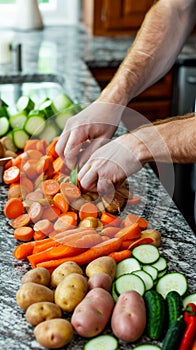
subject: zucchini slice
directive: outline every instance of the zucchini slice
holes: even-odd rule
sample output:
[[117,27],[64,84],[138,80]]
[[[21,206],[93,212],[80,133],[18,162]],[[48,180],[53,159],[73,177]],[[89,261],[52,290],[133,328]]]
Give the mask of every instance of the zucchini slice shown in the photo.
[[64,93],[60,93],[62,94],[57,95],[53,100],[54,105],[57,111],[62,111],[71,105],[73,102],[69,96]]
[[154,263],[150,266],[156,267],[155,268],[159,271],[157,272],[161,272],[167,269],[167,260],[162,256],[160,256],[158,260]]
[[1,117],[0,120],[0,136],[2,136],[6,135],[9,130],[10,124],[9,125],[9,120],[5,117]]
[[24,95],[20,97],[17,102],[16,105],[17,110],[20,111],[25,110],[27,114],[34,108],[35,104],[31,98],[27,96]]
[[151,289],[153,287],[154,283],[153,279],[152,279],[151,275],[143,270],[139,270],[134,272],[133,273],[133,274],[138,276],[143,280],[145,287],[145,289],[146,291]]
[[24,131],[26,130],[20,129],[14,129],[12,132],[12,138],[15,146],[19,149],[24,149],[24,148],[26,141],[27,140],[29,139],[29,135]]
[[118,263],[116,267],[116,278],[117,278],[122,275],[130,273],[134,271],[140,270],[141,269],[141,265],[140,265],[139,261],[134,258],[126,258]]
[[22,111],[16,114],[11,116],[10,119],[10,124],[12,129],[19,128],[23,128],[24,125],[27,119],[26,112],[24,111]]
[[168,273],[159,279],[156,286],[156,291],[162,295],[164,299],[167,295],[170,291],[174,291],[178,292],[182,297],[185,294],[188,288],[188,284],[187,279],[182,273],[178,272],[170,272],[172,273]]
[[135,247],[132,252],[132,256],[136,258],[140,263],[145,264],[152,264],[156,262],[159,259],[160,255],[158,248],[156,246],[148,244],[142,244],[142,245]]
[[118,342],[116,338],[114,336],[110,335],[99,335],[88,341],[87,342],[84,346],[84,350],[104,350],[102,349],[109,350],[117,350],[118,348]]
[[42,133],[46,125],[46,121],[45,120],[42,116],[43,115],[36,114],[38,115],[33,115],[29,116],[24,126],[24,129],[28,134],[33,135],[38,135]]
[[161,350],[161,348],[159,346],[150,344],[141,344],[143,345],[139,345],[133,348],[133,350]]
[[138,276],[133,274],[134,273],[128,273],[130,274],[125,274],[117,278],[116,282],[116,291],[118,295],[122,294],[123,292],[133,290],[137,291],[140,295],[143,295],[145,292],[145,285],[142,279]]
[[48,122],[47,120],[46,125],[42,133],[40,135],[39,133],[39,138],[45,140],[49,141],[47,142],[52,142],[53,139],[59,135],[59,131],[55,123],[53,122]]
[[153,281],[157,281],[156,280],[158,277],[158,272],[157,268],[153,267],[155,266],[147,265],[145,265],[141,268],[146,272],[152,277]]
[[55,115],[57,112],[56,108],[55,108],[54,104],[50,99],[46,99],[44,102],[43,101],[39,107],[39,110],[43,112],[44,112],[46,119],[51,117]]

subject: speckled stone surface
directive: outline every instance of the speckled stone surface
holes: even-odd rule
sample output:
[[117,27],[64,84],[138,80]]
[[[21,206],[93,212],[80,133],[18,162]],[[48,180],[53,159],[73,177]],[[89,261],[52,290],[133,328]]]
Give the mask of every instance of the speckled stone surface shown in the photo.
[[[20,80],[25,75],[28,82],[30,76],[40,81],[54,81],[62,85],[73,99],[83,104],[93,101],[99,95],[99,89],[88,68],[86,62],[96,65],[109,64],[119,64],[132,39],[128,38],[123,39],[118,38],[108,39],[99,38],[95,40],[83,31],[82,27],[47,28],[43,31],[38,31],[26,33],[16,32],[15,41],[23,43],[23,70]],[[160,230],[162,237],[161,254],[167,258],[170,271],[182,271],[187,277],[190,293],[195,291],[196,264],[195,255],[196,237],[150,168],[147,166],[129,179],[130,188],[134,194],[141,194],[142,200],[139,205],[125,208],[122,215],[126,215],[129,211],[142,215],[148,219],[151,227]],[[32,327],[26,322],[24,313],[16,304],[15,295],[23,275],[29,268],[28,263],[14,260],[13,251],[17,243],[13,238],[13,230],[3,214],[3,208],[7,198],[7,187],[1,184],[0,189],[0,307],[0,349],[5,350],[41,350],[42,348],[35,340]],[[0,66],[0,87],[7,82],[10,74],[14,74],[17,83],[18,76],[11,66]],[[86,340],[75,334],[73,341],[63,349],[70,350],[82,350]],[[119,343],[119,350],[133,349],[135,344]],[[44,62],[44,49],[51,54]],[[138,343],[150,342],[144,336]],[[105,331],[107,335],[111,333],[110,326]],[[120,41],[122,46],[117,46]]]

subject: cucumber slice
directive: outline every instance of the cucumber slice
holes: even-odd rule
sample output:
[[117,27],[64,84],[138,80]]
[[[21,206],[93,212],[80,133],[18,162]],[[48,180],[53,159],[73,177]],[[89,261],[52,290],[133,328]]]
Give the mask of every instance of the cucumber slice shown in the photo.
[[155,268],[159,271],[157,272],[165,271],[163,270],[167,269],[167,261],[164,257],[160,256],[158,260],[154,263],[150,266],[156,267]]
[[158,277],[158,270],[154,267],[150,265],[145,265],[142,267],[145,272],[147,272],[152,278],[154,282]]
[[77,104],[73,104],[67,108],[63,111],[58,113],[56,117],[56,123],[61,130],[63,130],[68,119],[81,111],[81,107]]
[[118,295],[116,291],[116,282],[115,280],[112,284],[112,296],[115,302],[117,301],[118,297]]
[[20,111],[25,110],[27,114],[34,108],[35,104],[31,98],[27,96],[21,96],[18,100],[16,104],[16,107],[18,111]]
[[172,272],[165,275],[158,280],[156,287],[156,291],[161,294],[165,299],[167,295],[170,291],[175,291],[179,293],[182,297],[184,295],[188,288],[188,283],[186,278],[182,273],[176,272]]
[[156,262],[159,259],[160,255],[158,248],[156,246],[147,244],[142,244],[142,245],[135,247],[132,252],[132,256],[136,258],[140,263],[145,264],[152,264]]
[[165,270],[158,272],[158,279],[159,279],[165,275],[167,273],[168,269],[166,268]]
[[46,122],[44,118],[40,115],[33,115],[29,117],[28,118],[24,126],[24,129],[28,134],[33,135],[38,135],[42,133],[46,125]]
[[40,135],[39,133],[39,138],[43,140],[47,140],[48,142],[52,142],[53,139],[59,135],[59,131],[57,127],[54,122],[53,124],[51,121],[51,123],[47,122],[45,127],[42,133]]
[[143,281],[140,277],[133,274],[134,273],[130,273],[121,276],[117,278],[116,283],[116,291],[119,295],[126,291],[134,290],[138,292],[141,295],[143,295],[145,291],[145,285]]
[[133,272],[134,271],[141,270],[141,266],[139,262],[139,261],[134,258],[126,258],[118,263],[116,267],[116,278],[117,278],[122,275]]
[[196,293],[191,293],[193,294],[190,294],[183,299],[183,305],[184,309],[186,307],[188,303],[192,303],[196,304]]
[[8,131],[10,126],[9,121],[6,117],[1,117],[0,120],[0,136],[2,136],[6,135],[6,134]]
[[145,289],[146,291],[151,289],[153,287],[154,283],[154,282],[151,276],[149,275],[151,274],[149,274],[143,270],[139,270],[134,272],[133,273],[133,274],[138,276],[143,280],[145,287]]
[[89,340],[84,346],[84,350],[117,350],[118,348],[118,343],[117,339],[113,336],[109,335],[100,335],[96,337],[93,337],[95,338]]
[[12,138],[15,146],[19,149],[24,149],[25,144],[28,139],[29,139],[29,135],[24,131],[26,130],[20,129],[14,129],[12,132]]
[[56,110],[60,112],[61,111],[62,111],[71,105],[73,102],[70,97],[69,97],[64,93],[62,93],[60,94],[53,99],[54,107],[55,105]]
[[12,129],[17,128],[23,128],[24,125],[27,119],[25,110],[20,112],[10,117],[10,124]]
[[161,348],[159,346],[150,344],[141,344],[143,345],[139,345],[133,348],[133,350],[161,350]]
[[77,185],[77,177],[78,171],[78,167],[77,164],[71,172],[70,175],[70,182],[74,184],[75,185]]
[[39,107],[39,110],[43,112],[44,112],[46,119],[52,117],[50,116],[54,116],[57,112],[57,111],[53,103],[50,99],[45,100]]

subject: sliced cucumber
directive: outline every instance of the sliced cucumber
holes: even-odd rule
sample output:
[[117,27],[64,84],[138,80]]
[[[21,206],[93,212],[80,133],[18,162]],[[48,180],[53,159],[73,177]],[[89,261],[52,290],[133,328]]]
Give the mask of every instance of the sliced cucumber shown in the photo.
[[58,126],[61,130],[63,130],[68,119],[81,111],[81,107],[80,106],[76,104],[72,104],[71,106],[67,108],[63,111],[58,113],[55,120]]
[[6,135],[6,134],[8,131],[10,127],[10,126],[8,118],[4,117],[1,117],[0,120],[0,136],[2,136]]
[[158,270],[153,266],[149,265],[145,265],[142,267],[145,272],[147,272],[152,278],[154,282],[158,277]]
[[156,345],[146,344],[141,344],[143,345],[139,345],[133,348],[133,350],[161,350],[161,349],[160,347]]
[[177,272],[172,272],[165,275],[158,280],[156,287],[156,291],[161,294],[165,299],[167,295],[170,291],[175,291],[179,293],[182,297],[184,295],[188,288],[188,285],[186,277],[181,273]]
[[126,274],[121,276],[117,278],[116,283],[116,291],[119,295],[126,291],[134,290],[138,292],[141,295],[143,295],[145,291],[145,285],[143,281],[140,277],[135,275],[132,273],[128,274]]
[[28,118],[24,126],[25,131],[29,134],[32,135],[38,135],[42,133],[46,125],[46,121],[45,120],[42,116],[38,115],[33,115],[29,117]]
[[142,245],[135,247],[132,252],[132,256],[136,258],[140,263],[145,264],[152,264],[156,262],[159,259],[160,255],[158,248],[156,246],[148,244],[142,244]]
[[19,149],[24,149],[25,144],[28,139],[29,139],[29,135],[24,131],[26,130],[20,129],[14,129],[12,132],[12,138],[15,146]]
[[117,264],[116,271],[116,278],[117,278],[122,275],[133,272],[134,271],[141,270],[141,266],[139,262],[139,261],[134,258],[128,258],[121,261]]
[[165,275],[168,271],[167,267],[166,269],[165,269],[162,271],[158,272],[158,279],[159,279]]
[[20,111],[25,110],[27,114],[34,108],[35,104],[31,98],[27,96],[21,96],[18,100],[16,104],[17,110]]
[[74,184],[75,185],[77,185],[77,177],[78,171],[78,167],[77,164],[71,172],[70,175],[70,182]]
[[149,274],[143,270],[140,270],[133,272],[133,274],[138,276],[143,280],[145,287],[145,289],[146,291],[152,288],[154,284],[154,282],[150,274]]
[[154,267],[160,272],[166,269],[167,269],[167,261],[164,257],[160,256],[158,260],[150,266],[153,266]]
[[47,142],[52,142],[52,141],[55,137],[59,135],[59,131],[55,123],[54,122],[52,123],[53,122],[50,123],[47,121],[46,125],[42,133],[40,135],[39,133],[39,138],[45,140],[49,141]]
[[196,293],[194,293],[187,295],[183,300],[183,305],[184,309],[186,307],[188,303],[192,303],[196,304]]
[[10,117],[10,124],[12,129],[17,128],[23,128],[24,125],[27,119],[26,112],[24,111],[22,111]]
[[55,115],[57,112],[57,111],[53,103],[50,99],[45,100],[39,107],[39,110],[44,112],[46,118],[50,118],[50,117]]
[[89,340],[84,346],[84,350],[117,350],[118,348],[118,342],[116,338],[114,336],[110,335],[99,335]]
[[70,97],[69,97],[64,93],[62,93],[60,94],[53,99],[54,107],[55,105],[56,110],[60,112],[61,111],[62,111],[71,105],[73,102]]
[[117,301],[118,297],[118,295],[116,291],[116,282],[115,280],[112,284],[112,296],[115,302]]

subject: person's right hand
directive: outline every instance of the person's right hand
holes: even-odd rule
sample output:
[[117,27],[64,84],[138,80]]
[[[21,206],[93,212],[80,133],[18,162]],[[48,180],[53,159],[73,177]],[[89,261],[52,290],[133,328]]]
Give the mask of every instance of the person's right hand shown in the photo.
[[[68,119],[64,129],[60,136],[56,146],[56,150],[59,155],[64,161],[65,164],[71,171],[77,162],[79,168],[83,166],[94,151],[108,142],[112,138],[119,123],[124,109],[124,106],[96,101],[75,116]],[[84,151],[80,152],[82,148]]]

